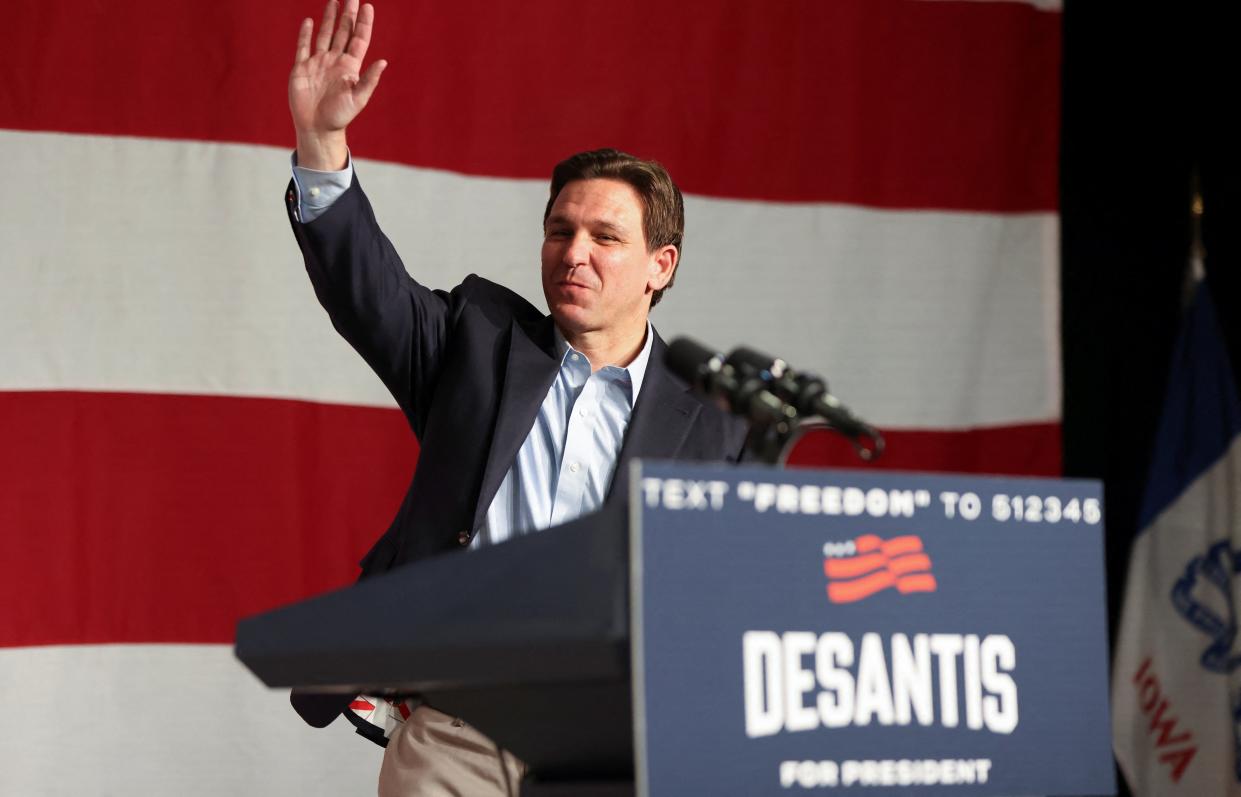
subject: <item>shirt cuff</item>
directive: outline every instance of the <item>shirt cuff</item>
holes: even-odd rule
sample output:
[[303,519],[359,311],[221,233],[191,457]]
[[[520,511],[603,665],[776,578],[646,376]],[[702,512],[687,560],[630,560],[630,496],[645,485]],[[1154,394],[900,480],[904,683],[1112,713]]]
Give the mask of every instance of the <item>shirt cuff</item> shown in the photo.
[[303,223],[311,222],[324,213],[350,186],[354,173],[351,155],[348,156],[345,168],[338,171],[320,171],[298,166],[295,151],[291,156],[293,178],[297,193],[298,220]]

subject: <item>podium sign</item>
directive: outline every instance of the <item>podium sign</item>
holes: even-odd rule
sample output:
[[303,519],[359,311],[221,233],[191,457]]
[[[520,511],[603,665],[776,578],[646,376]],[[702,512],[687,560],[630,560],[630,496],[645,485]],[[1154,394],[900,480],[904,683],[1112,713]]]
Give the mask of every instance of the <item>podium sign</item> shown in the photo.
[[636,463],[632,481],[631,583],[636,773],[638,795],[839,793],[860,794],[1082,795],[1115,793],[1108,714],[1107,641],[1100,487],[1096,482],[839,471],[789,471]]

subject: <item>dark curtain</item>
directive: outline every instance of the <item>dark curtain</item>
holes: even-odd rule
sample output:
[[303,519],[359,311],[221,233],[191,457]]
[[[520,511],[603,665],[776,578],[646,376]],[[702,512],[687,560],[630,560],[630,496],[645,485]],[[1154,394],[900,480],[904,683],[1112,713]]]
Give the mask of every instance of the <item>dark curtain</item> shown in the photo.
[[1202,196],[1201,236],[1208,279],[1234,364],[1241,363],[1241,203],[1237,152],[1241,144],[1237,57],[1241,46],[1227,41],[1226,4],[1199,2],[1136,6],[1069,0],[1064,13],[1063,109],[1061,176],[1065,476],[1103,479],[1106,499],[1109,617],[1115,629],[1136,521],[1181,312],[1195,222],[1192,207],[1195,192]]

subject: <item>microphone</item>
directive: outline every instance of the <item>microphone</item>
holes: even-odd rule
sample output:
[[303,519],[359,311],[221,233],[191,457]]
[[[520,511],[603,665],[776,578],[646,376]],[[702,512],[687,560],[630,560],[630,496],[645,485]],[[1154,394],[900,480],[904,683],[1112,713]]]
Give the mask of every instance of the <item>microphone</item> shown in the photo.
[[[877,429],[857,417],[830,392],[825,381],[816,375],[795,371],[785,361],[746,347],[739,347],[731,352],[725,360],[725,367],[731,366],[734,372],[754,375],[778,397],[804,416],[819,416],[832,428],[853,441],[863,459],[870,459],[882,453],[884,446],[883,437]],[[871,449],[865,449],[858,441],[864,438],[871,442]]]
[[757,426],[782,425],[786,427],[796,419],[797,411],[770,390],[759,374],[750,371],[740,372],[721,354],[687,337],[679,337],[669,344],[664,361],[673,373],[690,383],[694,390],[716,400],[722,408],[747,418]]

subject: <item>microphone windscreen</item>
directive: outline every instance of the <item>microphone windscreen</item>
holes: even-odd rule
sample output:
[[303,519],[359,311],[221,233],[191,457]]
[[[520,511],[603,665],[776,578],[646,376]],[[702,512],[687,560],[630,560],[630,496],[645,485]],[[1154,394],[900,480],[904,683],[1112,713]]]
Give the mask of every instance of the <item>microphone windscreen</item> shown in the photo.
[[722,357],[719,353],[687,337],[680,337],[669,343],[665,356],[665,363],[674,374],[695,386],[699,384],[704,373],[712,360]]
[[[749,370],[761,372],[772,372],[777,358],[746,347],[738,347],[728,355],[727,362],[735,367],[740,367],[744,370]],[[780,374],[772,374],[778,376]]]

